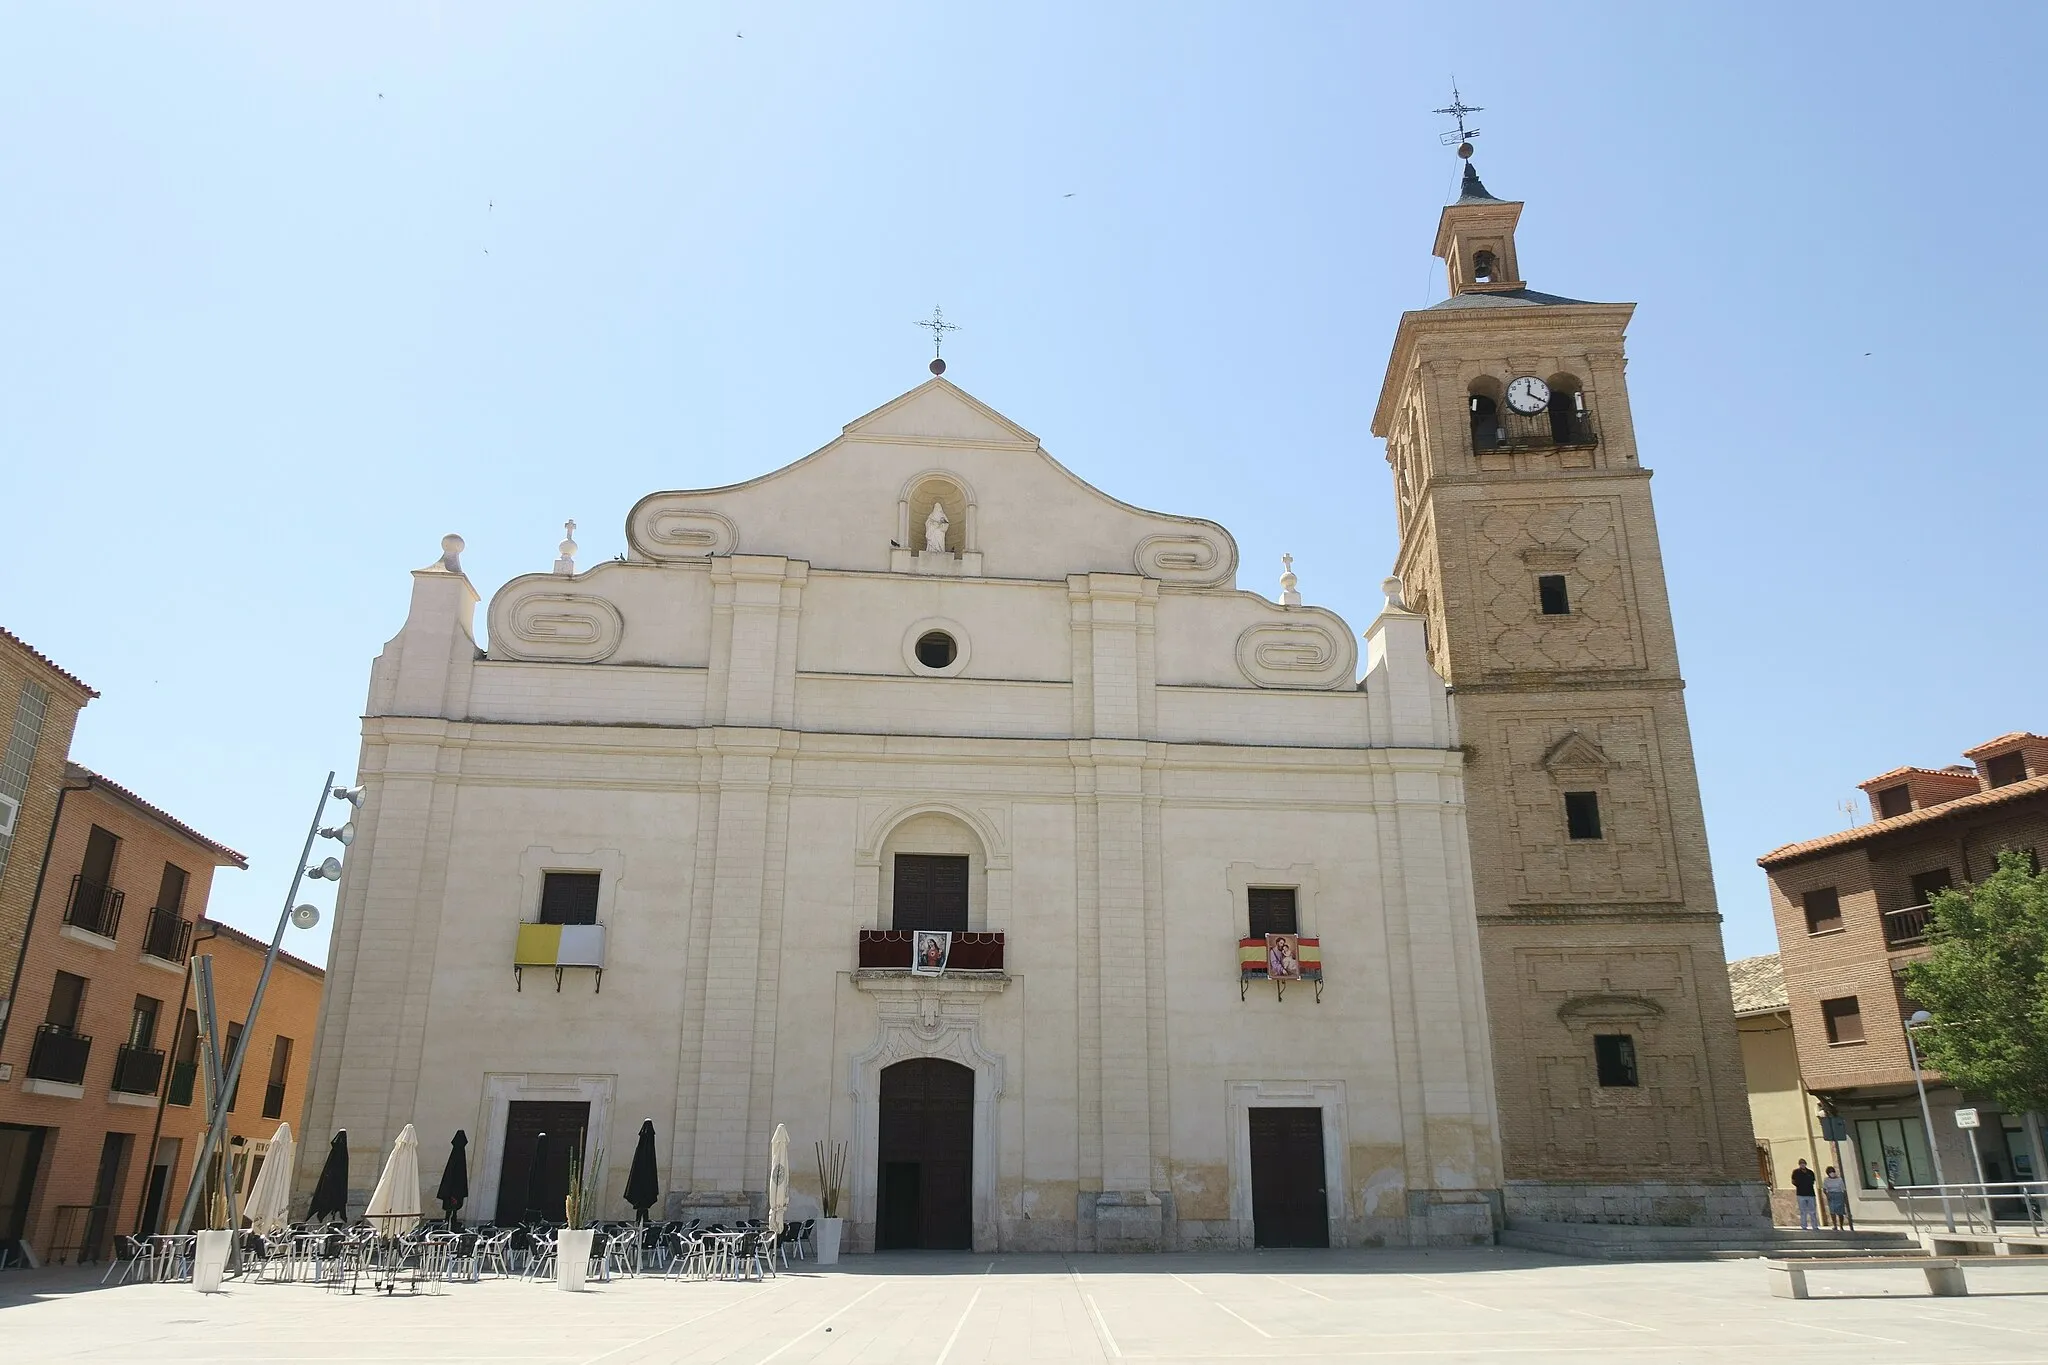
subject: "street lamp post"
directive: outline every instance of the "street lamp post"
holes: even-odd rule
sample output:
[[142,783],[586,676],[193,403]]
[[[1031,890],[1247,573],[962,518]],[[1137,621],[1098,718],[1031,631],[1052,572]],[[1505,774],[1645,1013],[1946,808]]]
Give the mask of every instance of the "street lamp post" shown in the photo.
[[[235,1093],[243,1062],[256,1035],[256,1023],[287,924],[308,930],[318,923],[319,911],[310,905],[293,907],[303,879],[340,880],[341,862],[331,857],[314,866],[307,866],[316,837],[332,838],[346,847],[354,840],[354,824],[345,822],[340,828],[321,829],[320,824],[329,799],[343,799],[353,806],[360,803],[362,790],[334,787],[334,772],[328,773],[321,796],[251,1000],[243,1032],[231,1057],[222,1058],[223,1073],[217,1093],[209,1096],[210,1116],[177,1226],[181,1233],[191,1231],[212,1153],[222,1144],[227,1123],[227,1098]],[[223,1181],[232,1180],[232,1164],[223,1162]]]
[[1939,1153],[1937,1138],[1931,1117],[1931,1110],[1913,1036],[1914,1030],[1932,1022],[1932,1016],[1927,1010],[1918,1010],[1903,1022],[1923,1118],[1923,1122],[1941,1198],[1945,1223],[1948,1231],[1952,1233],[1956,1230],[1952,1208]]

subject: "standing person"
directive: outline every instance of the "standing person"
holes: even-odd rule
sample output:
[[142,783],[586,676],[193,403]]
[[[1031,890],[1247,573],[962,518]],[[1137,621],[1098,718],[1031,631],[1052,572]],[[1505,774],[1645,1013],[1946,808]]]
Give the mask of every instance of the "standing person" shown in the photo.
[[1820,1186],[1825,1195],[1829,1225],[1835,1230],[1854,1230],[1853,1216],[1850,1211],[1845,1178],[1832,1166],[1828,1166]]
[[1821,1231],[1816,1196],[1816,1174],[1808,1165],[1805,1159],[1801,1157],[1790,1176],[1795,1192],[1801,1230]]

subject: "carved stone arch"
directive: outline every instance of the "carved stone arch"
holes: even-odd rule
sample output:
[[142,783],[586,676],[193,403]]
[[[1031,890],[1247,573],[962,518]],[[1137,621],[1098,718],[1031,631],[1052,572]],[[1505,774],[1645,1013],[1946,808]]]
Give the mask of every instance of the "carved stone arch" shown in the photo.
[[855,872],[854,900],[858,925],[888,928],[889,895],[884,886],[891,869],[883,865],[894,833],[920,816],[939,815],[959,825],[980,849],[969,854],[976,864],[970,886],[970,925],[975,932],[1006,930],[1012,898],[1012,858],[1005,827],[1007,812],[978,809],[944,799],[924,799],[863,806],[854,860]]
[[923,552],[923,523],[934,499],[944,503],[951,526],[948,550],[961,555],[979,553],[978,520],[978,500],[969,482],[954,470],[932,467],[913,475],[900,488],[896,540],[899,547],[916,552]]
[[848,1166],[850,1202],[847,1233],[849,1250],[873,1250],[876,1218],[881,1072],[899,1061],[928,1058],[954,1062],[974,1072],[973,1163],[971,1186],[972,1248],[978,1252],[998,1251],[997,1106],[1005,1084],[1005,1058],[987,1049],[981,1038],[982,1003],[1005,987],[1007,982],[936,978],[925,981],[895,978],[855,982],[877,1002],[876,1036],[870,1046],[848,1058],[847,1086],[855,1114]]
[[862,811],[862,836],[856,852],[859,861],[872,865],[878,862],[889,836],[898,826],[919,815],[938,814],[952,817],[969,828],[980,842],[991,870],[1010,870],[1011,856],[1007,835],[1000,822],[991,812],[944,799],[918,799]]

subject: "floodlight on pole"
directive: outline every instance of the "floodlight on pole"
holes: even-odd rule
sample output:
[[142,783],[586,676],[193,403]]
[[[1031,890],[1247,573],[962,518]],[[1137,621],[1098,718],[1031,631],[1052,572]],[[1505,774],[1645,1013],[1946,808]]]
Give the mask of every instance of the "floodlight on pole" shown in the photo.
[[1923,1009],[1916,1011],[1903,1022],[1923,1119],[1923,1123],[1939,1189],[1946,1227],[1951,1234],[1956,1230],[1952,1208],[1940,1158],[1937,1137],[1931,1118],[1931,1111],[1913,1034],[1915,1029],[1933,1024],[1933,1017],[1929,1011]]
[[337,827],[324,828],[319,831],[320,837],[337,841],[345,848],[351,845],[356,837],[356,828],[351,820]]
[[207,1171],[213,1154],[224,1140],[227,1123],[227,1101],[236,1091],[243,1064],[256,1033],[255,1026],[288,923],[309,929],[320,920],[316,906],[294,905],[303,879],[339,881],[343,864],[331,856],[316,866],[307,866],[329,799],[342,799],[359,806],[362,789],[333,787],[335,773],[328,773],[293,878],[249,1005],[241,1036],[228,1056],[220,1058],[224,1071],[218,1087],[208,1097],[209,1116],[177,1226],[179,1233],[190,1232],[206,1182],[197,1174]]

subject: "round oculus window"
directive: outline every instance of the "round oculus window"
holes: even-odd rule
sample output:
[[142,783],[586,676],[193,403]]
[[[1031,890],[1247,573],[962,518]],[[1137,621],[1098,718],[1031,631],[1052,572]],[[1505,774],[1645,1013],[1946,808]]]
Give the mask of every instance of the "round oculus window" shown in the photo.
[[944,631],[934,630],[921,635],[915,645],[915,654],[919,663],[928,668],[941,669],[951,666],[958,654],[957,645],[952,636]]

